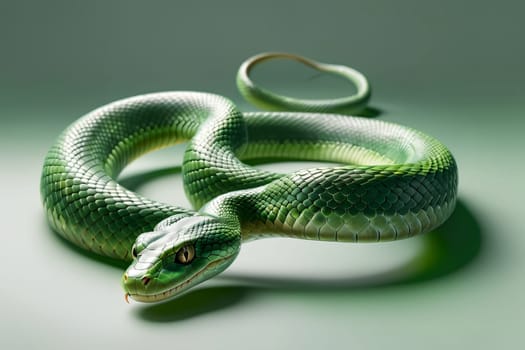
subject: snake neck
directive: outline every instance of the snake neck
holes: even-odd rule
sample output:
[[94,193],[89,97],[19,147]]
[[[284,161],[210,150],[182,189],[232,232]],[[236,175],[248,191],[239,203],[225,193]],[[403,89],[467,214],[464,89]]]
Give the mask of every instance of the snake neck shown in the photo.
[[182,169],[184,189],[193,207],[198,209],[213,199],[225,193],[254,188],[268,183],[280,177],[281,175],[246,166],[239,157],[248,142],[248,127],[245,117],[232,104],[229,110],[224,113],[210,116],[201,125],[185,151]]
[[233,228],[238,229],[241,234],[242,241],[247,241],[260,238],[260,227],[265,224],[260,220],[260,215],[257,208],[257,202],[260,194],[264,192],[266,185],[255,188],[230,192],[219,196],[207,203],[199,210],[199,214],[218,218],[226,222]]

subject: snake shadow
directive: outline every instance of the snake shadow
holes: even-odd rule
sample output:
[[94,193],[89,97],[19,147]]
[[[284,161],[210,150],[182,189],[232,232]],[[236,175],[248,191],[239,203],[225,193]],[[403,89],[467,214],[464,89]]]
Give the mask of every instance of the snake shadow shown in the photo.
[[[423,246],[416,258],[405,265],[395,267],[390,270],[360,278],[343,276],[330,279],[294,278],[282,278],[272,275],[253,276],[246,274],[228,272],[215,278],[219,285],[202,286],[175,299],[163,303],[150,305],[141,305],[133,310],[138,318],[152,322],[175,322],[234,306],[263,293],[292,293],[298,295],[350,293],[354,291],[363,290],[395,288],[399,286],[415,286],[443,279],[466,268],[474,262],[482,250],[483,244],[483,234],[479,223],[464,201],[459,199],[455,210],[447,222],[437,229],[422,236]],[[180,173],[180,167],[176,166],[137,174],[121,179],[121,183],[131,190],[139,190],[142,185],[157,178]]]
[[356,114],[359,116],[365,117],[368,118],[375,118],[379,116],[384,113],[383,110],[380,109],[375,107],[367,106],[367,107],[358,113]]

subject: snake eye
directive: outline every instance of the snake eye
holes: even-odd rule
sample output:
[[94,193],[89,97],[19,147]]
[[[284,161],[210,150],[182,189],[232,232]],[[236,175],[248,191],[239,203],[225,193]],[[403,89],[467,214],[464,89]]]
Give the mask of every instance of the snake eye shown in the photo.
[[135,259],[137,258],[138,254],[136,245],[135,243],[132,247],[131,252],[132,257]]
[[194,246],[190,245],[187,245],[178,250],[175,256],[175,262],[184,265],[186,265],[192,262],[195,256],[195,250]]

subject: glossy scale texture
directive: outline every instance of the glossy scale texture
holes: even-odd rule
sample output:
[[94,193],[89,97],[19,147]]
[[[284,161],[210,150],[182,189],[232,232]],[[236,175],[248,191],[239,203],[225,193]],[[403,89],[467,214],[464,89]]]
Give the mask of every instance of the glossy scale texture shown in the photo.
[[[115,102],[88,113],[65,130],[49,151],[44,162],[41,181],[41,195],[48,220],[55,231],[78,246],[101,255],[132,262],[122,279],[126,295],[141,301],[158,301],[175,295],[225,269],[237,255],[242,241],[273,235],[319,240],[354,242],[394,240],[426,232],[442,224],[454,210],[457,191],[457,168],[453,157],[446,147],[434,138],[407,127],[381,121],[333,114],[302,112],[239,112],[231,101],[221,96],[197,92],[166,92],[137,96]],[[117,181],[120,171],[130,162],[143,153],[180,142],[188,142],[182,168],[185,190],[196,211],[150,200],[124,188]],[[361,74],[348,68],[331,71],[345,76],[358,85],[357,98],[311,101],[305,110],[317,111],[360,111],[370,96],[369,84]],[[328,161],[347,165],[300,170],[286,175],[263,171],[247,165],[242,161],[268,158]],[[261,105],[271,104],[280,97],[266,98],[248,78],[249,68],[268,58],[282,57],[296,59],[320,70],[327,65],[285,54],[267,54],[252,58],[240,68],[237,81],[241,92],[249,99],[262,99]],[[177,252],[188,247],[195,251],[195,260],[183,265],[176,262]],[[290,104],[276,104],[283,108],[294,108],[301,101]]]

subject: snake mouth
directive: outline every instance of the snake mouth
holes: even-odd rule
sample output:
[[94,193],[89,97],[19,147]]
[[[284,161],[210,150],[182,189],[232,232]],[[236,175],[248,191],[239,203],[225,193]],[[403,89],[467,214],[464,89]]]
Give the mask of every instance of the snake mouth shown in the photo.
[[164,301],[188,289],[195,284],[194,282],[207,271],[214,268],[219,265],[225,261],[229,260],[235,256],[235,254],[233,254],[214,261],[210,263],[186,280],[179,284],[165,291],[155,294],[147,294],[131,293],[127,292],[125,295],[125,299],[128,304],[129,302],[129,298],[139,302],[150,303]]
[[187,289],[193,281],[200,273],[178,285],[163,292],[156,294],[147,295],[145,294],[135,294],[129,293],[125,294],[125,300],[129,303],[128,297],[138,302],[151,303],[165,300],[173,296],[179,292]]

